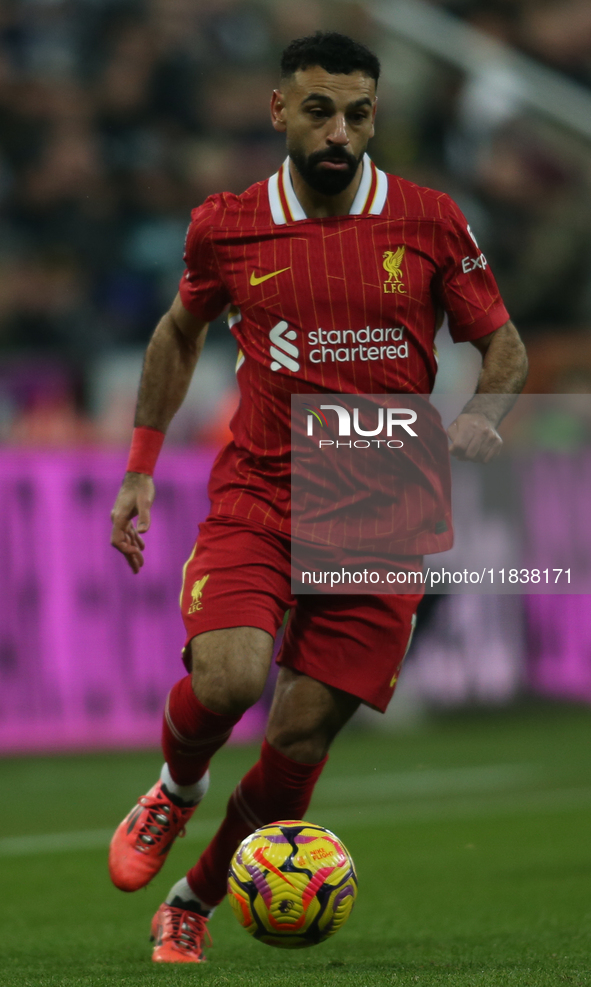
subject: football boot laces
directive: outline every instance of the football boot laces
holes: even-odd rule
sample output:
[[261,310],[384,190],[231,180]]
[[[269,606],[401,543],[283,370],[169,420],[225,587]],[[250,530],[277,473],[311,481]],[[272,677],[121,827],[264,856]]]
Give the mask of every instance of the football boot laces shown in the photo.
[[[178,824],[182,819],[182,811],[171,802],[163,802],[161,798],[145,795],[138,799],[138,804],[147,811],[145,822],[139,829],[136,839],[136,849],[141,852],[148,853],[154,850]],[[186,829],[183,824],[177,835],[183,838],[186,834]]]
[[178,947],[190,952],[196,952],[201,957],[204,943],[209,947],[213,944],[211,935],[207,926],[207,918],[193,911],[170,907],[169,914],[170,928],[167,932],[167,937]]

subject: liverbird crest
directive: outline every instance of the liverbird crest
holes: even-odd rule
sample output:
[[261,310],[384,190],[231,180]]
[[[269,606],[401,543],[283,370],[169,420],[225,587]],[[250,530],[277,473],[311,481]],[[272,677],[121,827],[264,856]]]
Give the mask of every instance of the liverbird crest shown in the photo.
[[195,582],[191,590],[192,601],[193,601],[189,609],[189,614],[202,609],[203,605],[201,601],[201,597],[206,583],[209,578],[209,574],[207,574],[199,580]]
[[389,275],[389,283],[393,279],[397,282],[401,281],[402,277],[401,265],[406,249],[402,244],[395,252],[391,251],[384,251],[383,256],[383,268]]

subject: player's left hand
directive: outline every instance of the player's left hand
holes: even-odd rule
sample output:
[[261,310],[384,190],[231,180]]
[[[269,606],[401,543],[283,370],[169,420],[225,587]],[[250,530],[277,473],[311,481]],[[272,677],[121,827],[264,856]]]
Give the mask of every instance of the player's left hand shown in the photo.
[[487,463],[500,452],[503,442],[501,437],[491,422],[483,413],[461,413],[449,427],[447,433],[450,441],[449,454],[460,460]]

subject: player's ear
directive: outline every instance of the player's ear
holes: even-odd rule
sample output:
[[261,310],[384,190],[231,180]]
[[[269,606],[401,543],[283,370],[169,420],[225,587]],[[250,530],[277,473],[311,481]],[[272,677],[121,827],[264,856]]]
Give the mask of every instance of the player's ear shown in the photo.
[[285,98],[280,90],[274,90],[271,99],[271,103],[270,105],[272,124],[275,130],[279,132],[283,132],[286,130],[285,115]]

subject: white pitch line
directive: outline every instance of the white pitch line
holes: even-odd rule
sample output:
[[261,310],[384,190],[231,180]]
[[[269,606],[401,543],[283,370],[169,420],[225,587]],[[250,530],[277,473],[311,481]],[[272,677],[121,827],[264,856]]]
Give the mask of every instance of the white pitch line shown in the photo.
[[446,795],[457,793],[496,790],[521,784],[539,778],[543,770],[541,766],[533,764],[514,763],[508,764],[460,768],[418,770],[401,772],[381,772],[373,771],[359,777],[348,777],[322,780],[318,789],[318,796],[323,802],[337,803],[343,799],[348,801],[353,797],[358,800],[363,798],[385,800],[395,797]]
[[[331,827],[360,827],[443,819],[462,819],[535,812],[558,812],[591,804],[591,787],[513,792],[503,792],[498,790],[534,778],[540,771],[531,765],[500,765],[474,768],[374,774],[346,779],[331,779],[321,786],[309,817]],[[91,830],[7,837],[0,839],[0,857],[16,857],[40,854],[105,848],[109,844],[114,829]],[[202,819],[189,823],[187,838],[190,842],[211,838],[218,824],[217,820]],[[415,800],[411,803],[368,804],[367,799],[375,800],[380,785],[391,799],[405,794],[414,796],[438,793],[444,797]],[[348,792],[349,804],[346,809],[338,804]],[[463,793],[472,792],[454,798],[454,790]]]
[[511,815],[526,813],[553,813],[591,806],[591,787],[567,789],[557,789],[476,797],[451,798],[446,800],[429,801],[403,806],[381,806],[371,807],[354,805],[347,810],[322,807],[322,824],[334,829],[341,827],[362,827],[401,823],[418,823],[436,820],[460,820]]
[[[23,856],[35,854],[103,848],[108,846],[113,835],[115,827],[111,828],[8,837],[0,839],[0,856]],[[215,833],[216,821],[203,820],[192,823],[190,833],[186,835],[191,839],[207,837]]]
[[37,834],[9,837],[0,839],[0,856],[17,856],[66,850],[91,849],[97,847],[102,847],[109,842],[113,834],[113,828],[109,829],[102,829],[43,834]]

